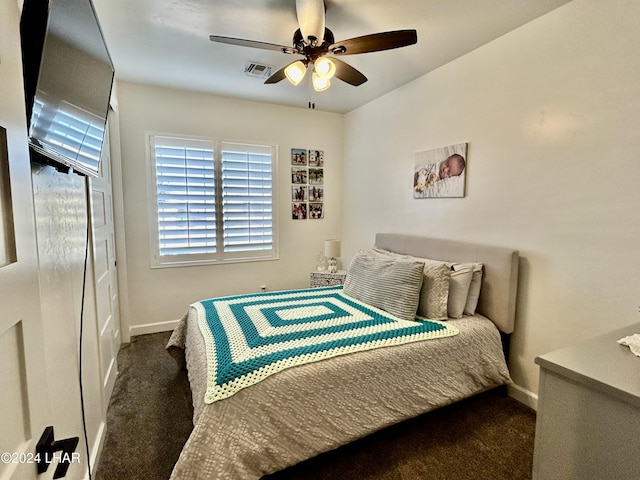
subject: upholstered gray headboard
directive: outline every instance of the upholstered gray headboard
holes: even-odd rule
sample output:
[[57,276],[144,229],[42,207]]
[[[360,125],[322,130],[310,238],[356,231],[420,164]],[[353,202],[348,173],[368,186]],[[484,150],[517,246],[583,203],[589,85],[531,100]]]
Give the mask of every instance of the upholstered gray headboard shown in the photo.
[[493,321],[500,331],[508,334],[513,332],[514,327],[516,299],[518,276],[519,252],[508,248],[480,245],[471,243],[400,234],[378,233],[375,240],[375,245],[380,248],[404,254],[420,257],[446,261],[465,262],[479,262],[484,264],[484,271],[481,292],[477,312]]

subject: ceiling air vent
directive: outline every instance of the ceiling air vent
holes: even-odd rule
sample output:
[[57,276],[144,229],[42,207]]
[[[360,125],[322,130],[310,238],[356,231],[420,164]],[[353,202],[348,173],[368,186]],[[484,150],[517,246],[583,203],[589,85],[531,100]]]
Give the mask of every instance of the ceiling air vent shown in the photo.
[[270,77],[275,67],[273,66],[261,64],[254,62],[248,62],[245,66],[245,72],[247,75],[259,78],[266,78]]

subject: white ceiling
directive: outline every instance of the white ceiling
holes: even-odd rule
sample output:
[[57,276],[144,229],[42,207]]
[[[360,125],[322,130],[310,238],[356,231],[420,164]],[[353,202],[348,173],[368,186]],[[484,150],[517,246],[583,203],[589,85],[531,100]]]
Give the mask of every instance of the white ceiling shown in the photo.
[[274,66],[276,71],[297,57],[278,52],[210,42],[209,34],[240,38],[288,46],[292,44],[293,33],[298,27],[294,0],[93,0],[116,70],[117,79],[126,81],[185,89],[217,95],[306,108],[310,100],[318,110],[345,113],[477,48],[569,1],[561,0],[326,0],[326,25],[334,34],[336,41],[378,32],[405,29],[417,29],[418,44],[398,49],[341,57],[345,61],[362,72],[369,80],[358,88],[335,79],[328,91],[316,93],[305,81],[295,87],[285,80],[271,85],[262,84],[265,80],[245,75],[245,65],[251,61]]

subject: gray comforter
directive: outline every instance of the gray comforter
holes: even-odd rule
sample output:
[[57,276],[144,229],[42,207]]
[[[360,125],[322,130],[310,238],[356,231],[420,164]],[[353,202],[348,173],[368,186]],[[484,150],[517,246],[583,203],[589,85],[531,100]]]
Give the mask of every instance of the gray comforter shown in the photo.
[[228,479],[233,480],[256,479],[352,441],[385,427],[511,381],[504,359],[498,330],[491,321],[481,316],[450,320],[460,331],[456,336],[354,353],[288,369],[240,391],[232,397],[205,405],[206,375],[205,345],[193,309],[189,309],[174,332],[166,348],[179,359],[184,351],[193,395],[194,411],[194,428],[174,468],[171,479]]

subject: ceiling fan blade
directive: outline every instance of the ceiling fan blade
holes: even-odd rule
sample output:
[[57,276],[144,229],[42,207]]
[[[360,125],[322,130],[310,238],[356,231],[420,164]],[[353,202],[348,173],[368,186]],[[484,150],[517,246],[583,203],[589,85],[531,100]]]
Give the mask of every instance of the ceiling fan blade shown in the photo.
[[322,44],[324,38],[325,26],[325,6],[323,0],[296,0],[296,10],[299,26],[305,43],[314,43],[309,38],[315,39],[318,45]]
[[210,35],[209,37],[211,41],[221,43],[240,46],[264,49],[277,51],[290,54],[297,53],[302,53],[295,48],[263,42],[262,42],[223,36]]
[[336,55],[359,54],[398,48],[414,44],[417,42],[417,34],[416,30],[398,30],[367,35],[350,39],[335,43],[329,46],[329,52]]
[[336,58],[330,58],[334,63],[336,67],[335,77],[339,78],[341,80],[354,86],[359,86],[367,81],[367,77],[359,71],[353,67],[346,63]]

